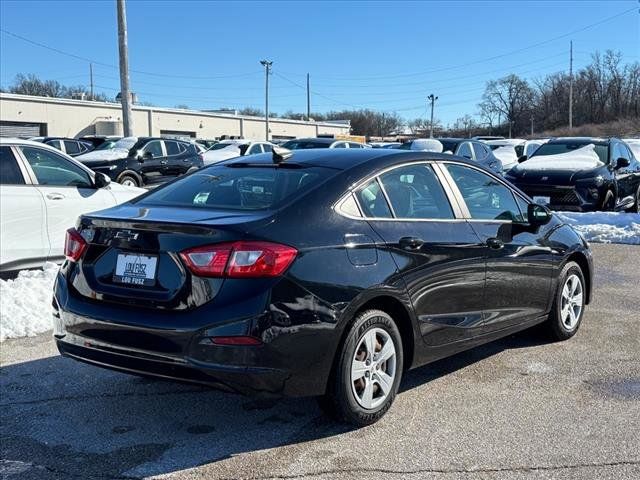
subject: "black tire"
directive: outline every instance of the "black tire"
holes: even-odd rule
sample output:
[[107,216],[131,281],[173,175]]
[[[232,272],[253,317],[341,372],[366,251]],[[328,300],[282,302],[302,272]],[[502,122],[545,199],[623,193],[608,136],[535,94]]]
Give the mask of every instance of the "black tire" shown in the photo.
[[[578,330],[581,324],[584,314],[586,298],[586,285],[582,270],[576,262],[568,262],[563,268],[558,278],[558,285],[555,293],[554,302],[546,324],[547,330],[552,339],[558,341],[566,340],[572,337]],[[565,310],[568,314],[567,301],[563,296],[563,291],[570,278],[577,278],[580,283],[580,291],[582,294],[579,314],[575,315],[575,308],[570,304],[568,308],[573,308],[575,320],[566,317]],[[571,290],[571,284],[567,287]]]
[[615,208],[615,196],[613,192],[614,191],[608,190],[605,195],[605,197],[602,206],[602,210],[605,211],[613,211]]
[[[364,426],[372,424],[379,420],[390,408],[396,396],[402,376],[403,366],[403,355],[401,335],[393,319],[386,312],[372,309],[359,313],[356,317],[345,338],[344,343],[338,354],[325,396],[319,398],[319,405],[327,413],[338,420],[360,426]],[[391,365],[391,359],[381,364],[378,370],[383,373],[393,371],[393,380],[386,396],[378,381],[375,358],[371,365],[371,371],[366,371],[366,375],[352,383],[352,363],[357,355],[367,355],[362,359],[369,359],[367,352],[362,350],[366,342],[364,338],[367,333],[376,339],[374,350],[385,345],[387,341],[391,341],[395,351],[395,364]],[[360,403],[365,395],[363,386],[362,388],[363,395],[360,400],[355,396],[359,385],[370,384],[373,394],[373,402],[381,402],[371,408],[364,408]]]
[[635,202],[633,206],[627,210],[630,212],[633,213],[640,213],[640,185],[638,185],[638,186],[635,197]]
[[137,177],[131,174],[130,174],[124,173],[126,174],[122,174],[118,177],[117,182],[121,184],[130,184],[129,182],[133,183],[133,186],[140,187],[140,183]]

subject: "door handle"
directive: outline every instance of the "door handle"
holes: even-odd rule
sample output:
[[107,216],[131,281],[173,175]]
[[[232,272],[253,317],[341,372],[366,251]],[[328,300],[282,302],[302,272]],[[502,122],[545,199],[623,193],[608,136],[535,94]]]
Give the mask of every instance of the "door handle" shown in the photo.
[[400,248],[407,250],[416,250],[420,248],[424,243],[422,239],[415,237],[402,237],[399,241]]
[[65,198],[66,197],[62,194],[57,192],[47,193],[46,197],[51,200],[60,200]]
[[497,238],[491,238],[487,239],[486,244],[492,249],[496,249],[496,250],[500,249],[504,247],[504,242],[503,242]]

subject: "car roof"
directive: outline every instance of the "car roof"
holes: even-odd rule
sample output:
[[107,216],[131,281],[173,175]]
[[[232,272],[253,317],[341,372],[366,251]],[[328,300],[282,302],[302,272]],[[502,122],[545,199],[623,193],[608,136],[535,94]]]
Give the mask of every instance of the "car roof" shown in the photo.
[[[292,151],[293,155],[283,163],[305,166],[311,166],[326,167],[341,170],[347,170],[353,167],[359,166],[371,161],[383,161],[386,167],[406,162],[432,160],[450,161],[452,160],[477,167],[476,163],[454,155],[423,151],[407,151],[387,149],[305,149]],[[243,157],[239,157],[214,164],[218,165],[226,165],[235,163],[253,165],[268,165],[273,164],[273,154],[267,153]]]
[[569,143],[570,142],[574,144],[582,144],[586,145],[591,143],[601,145],[608,145],[611,139],[607,138],[595,137],[557,137],[549,140],[549,144]]

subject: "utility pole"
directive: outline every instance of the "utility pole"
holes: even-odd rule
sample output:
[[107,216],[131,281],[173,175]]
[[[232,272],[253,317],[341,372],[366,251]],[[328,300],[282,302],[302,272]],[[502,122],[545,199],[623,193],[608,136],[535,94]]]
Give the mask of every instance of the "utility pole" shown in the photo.
[[307,75],[307,82],[306,86],[307,100],[307,121],[310,121],[310,112],[311,108],[310,103],[310,76],[308,72]]
[[118,32],[119,54],[120,86],[121,84],[121,99],[123,114],[123,133],[125,137],[133,136],[133,131],[132,100],[129,82],[128,55],[127,34],[126,15],[125,0],[117,0],[117,14]]
[[273,61],[261,60],[260,62],[265,68],[265,115],[266,129],[265,140],[269,142],[269,77]]
[[431,103],[431,110],[430,131],[430,138],[433,138],[434,122],[434,104],[437,99],[438,101],[438,97],[433,95],[434,94],[430,94],[428,97],[428,101],[429,99]]
[[91,62],[90,64],[90,99],[93,100],[94,98],[94,91],[93,72],[93,67]]
[[569,129],[572,129],[573,123],[572,115],[573,113],[573,54],[573,44],[570,40],[570,57],[569,80]]

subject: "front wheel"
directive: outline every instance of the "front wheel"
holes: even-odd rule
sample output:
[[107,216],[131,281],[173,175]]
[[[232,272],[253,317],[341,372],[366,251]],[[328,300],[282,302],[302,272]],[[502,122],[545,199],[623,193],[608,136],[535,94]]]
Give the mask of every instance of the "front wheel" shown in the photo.
[[371,309],[358,314],[346,337],[335,366],[326,395],[320,399],[320,405],[327,411],[340,420],[360,426],[372,425],[385,414],[393,402],[397,393],[403,370],[403,351],[400,333],[393,319],[386,312]]
[[124,186],[129,186],[138,187],[140,186],[138,181],[136,177],[132,175],[128,174],[123,174],[125,175],[121,175],[118,179],[117,182],[123,185]]
[[565,340],[570,338],[576,333],[580,326],[584,312],[586,297],[585,281],[583,273],[579,265],[574,262],[568,262],[561,271],[553,305],[547,323],[548,330],[554,340]]

